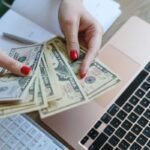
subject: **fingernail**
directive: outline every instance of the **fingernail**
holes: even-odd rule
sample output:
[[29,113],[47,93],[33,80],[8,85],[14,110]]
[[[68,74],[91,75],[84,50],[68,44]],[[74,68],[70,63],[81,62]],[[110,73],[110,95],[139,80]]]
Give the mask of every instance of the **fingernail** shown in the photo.
[[30,71],[31,73],[32,68],[27,66],[23,66],[21,69],[21,73],[23,73],[25,75],[29,75]]
[[86,75],[86,73],[84,72],[80,72],[80,78],[84,78]]
[[71,50],[70,53],[70,58],[73,62],[74,61],[78,59],[78,55],[77,50]]

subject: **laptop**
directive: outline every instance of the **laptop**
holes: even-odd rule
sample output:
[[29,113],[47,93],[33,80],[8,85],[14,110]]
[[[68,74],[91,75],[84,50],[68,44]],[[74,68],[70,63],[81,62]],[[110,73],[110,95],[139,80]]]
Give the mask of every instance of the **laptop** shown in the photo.
[[138,150],[142,149],[146,150],[150,149],[150,25],[137,17],[133,17],[128,20],[118,32],[112,37],[102,49],[97,57],[103,62],[111,69],[120,76],[122,82],[118,86],[114,88],[97,98],[93,101],[75,108],[42,120],[43,122],[58,134],[76,150],[100,150],[98,149],[107,150],[124,150],[129,149],[134,150]]

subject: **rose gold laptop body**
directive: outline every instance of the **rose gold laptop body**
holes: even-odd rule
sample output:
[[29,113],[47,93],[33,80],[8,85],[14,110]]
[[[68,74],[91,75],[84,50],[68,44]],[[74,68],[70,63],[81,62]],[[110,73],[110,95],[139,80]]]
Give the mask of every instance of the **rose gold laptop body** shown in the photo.
[[[149,60],[150,62],[150,25],[142,20],[136,17],[131,17],[123,26],[109,41],[102,49],[97,57],[103,62],[112,70],[120,76],[122,82],[116,87],[107,92],[93,101],[75,108],[53,116],[43,119],[43,122],[47,125],[59,135],[75,149],[77,150],[84,149],[79,143],[79,142],[100,118],[108,108],[124,90],[130,83],[139,72],[142,67],[146,65]],[[87,147],[93,142],[89,140],[85,145]],[[98,130],[103,130],[103,126]]]

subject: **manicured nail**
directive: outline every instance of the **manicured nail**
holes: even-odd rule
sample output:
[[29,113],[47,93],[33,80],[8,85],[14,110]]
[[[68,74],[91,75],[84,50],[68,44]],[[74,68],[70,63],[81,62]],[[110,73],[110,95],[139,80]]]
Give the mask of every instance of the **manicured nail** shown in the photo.
[[78,59],[78,55],[77,50],[71,50],[70,53],[70,58],[73,62],[74,61]]
[[84,73],[82,72],[80,72],[80,73],[80,78],[84,78],[86,75],[85,71]]
[[25,75],[29,75],[30,71],[31,73],[32,68],[27,66],[23,66],[21,69],[21,73],[23,73]]

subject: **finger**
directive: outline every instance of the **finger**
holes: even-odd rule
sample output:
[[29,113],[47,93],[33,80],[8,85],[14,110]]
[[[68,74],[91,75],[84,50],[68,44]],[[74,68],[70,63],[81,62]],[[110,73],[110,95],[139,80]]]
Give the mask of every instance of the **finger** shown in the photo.
[[17,75],[21,76],[25,76],[29,75],[32,69],[30,68],[32,67],[29,67],[21,63],[16,60],[15,60],[4,53],[0,51],[0,67],[2,67],[8,70],[14,74]]
[[99,50],[101,45],[101,41],[102,35],[100,34],[95,34],[89,41],[89,45],[88,50],[82,63],[80,69],[80,76],[81,78],[85,77],[86,73],[87,75],[88,69],[89,67],[96,56]]
[[72,21],[68,21],[65,25],[64,28],[63,32],[64,32],[67,43],[67,46],[68,54],[71,60],[73,60],[73,61],[78,59],[79,55],[79,46],[78,37],[79,23],[76,21],[72,22],[74,21],[70,22]]

